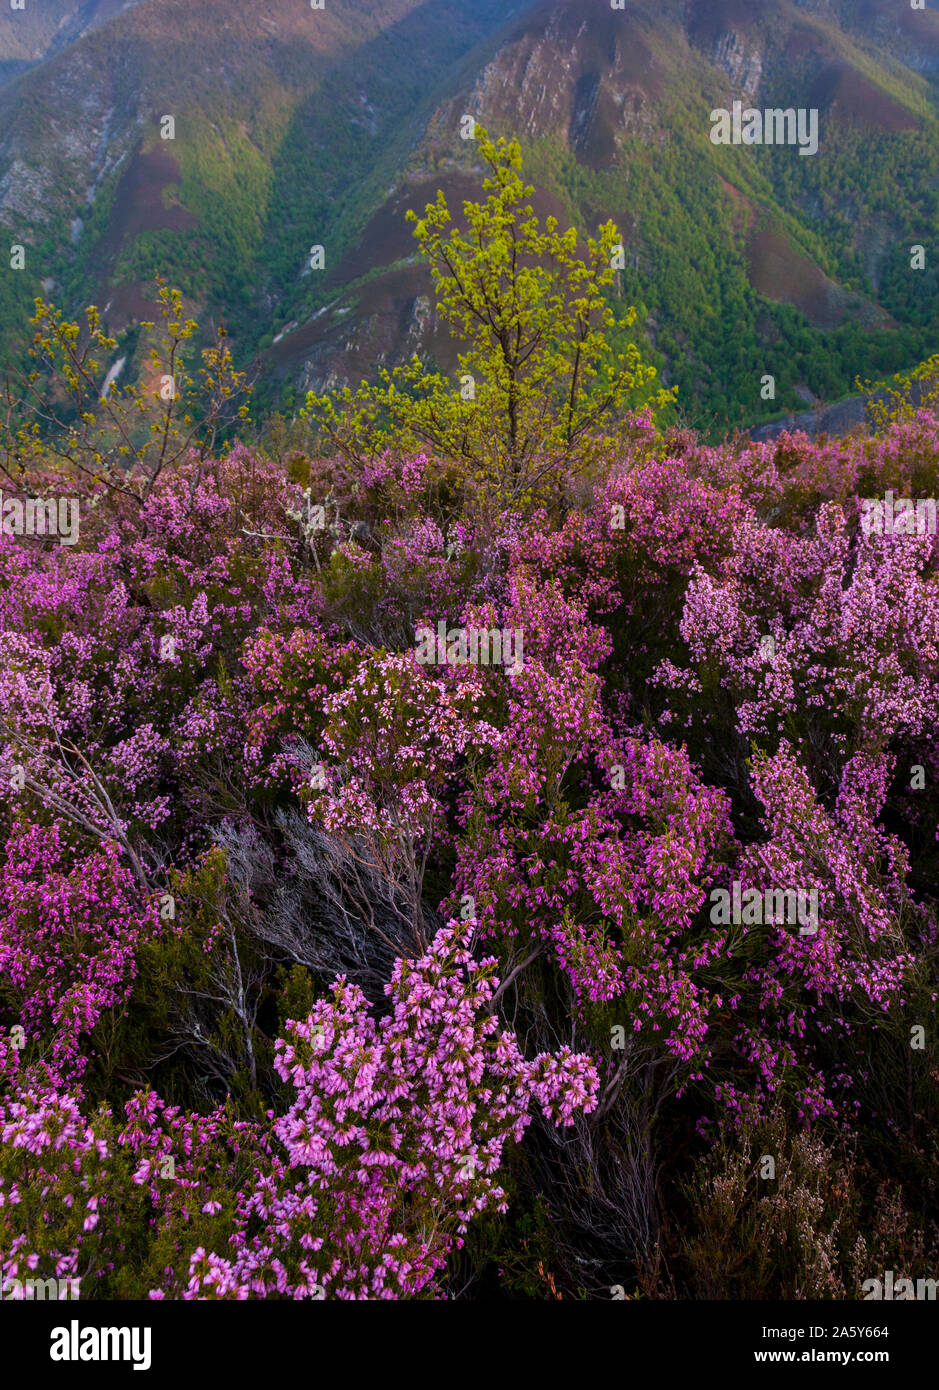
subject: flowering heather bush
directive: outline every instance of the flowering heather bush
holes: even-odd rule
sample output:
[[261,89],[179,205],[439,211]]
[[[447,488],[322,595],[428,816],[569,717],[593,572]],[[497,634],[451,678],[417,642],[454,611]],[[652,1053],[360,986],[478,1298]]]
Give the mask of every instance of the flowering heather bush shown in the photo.
[[69,1079],[81,1074],[87,1061],[81,1041],[110,1013],[126,1005],[136,970],[135,951],[141,939],[159,929],[157,914],[142,901],[138,885],[120,860],[119,849],[112,841],[72,862],[61,825],[25,827],[16,822],[8,840],[0,885],[0,970],[3,995],[27,1038],[34,1041],[55,1072]]
[[[936,826],[939,819],[939,543],[934,536],[867,535],[859,525],[861,497],[939,495],[939,420],[925,409],[877,434],[814,444],[802,436],[716,447],[637,423],[605,470],[567,477],[501,514],[448,463],[386,452],[358,476],[336,460],[281,467],[247,445],[161,473],[142,502],[80,479],[81,543],[0,534],[0,1263],[5,1277],[80,1277],[84,1298],[442,1298],[502,1277],[504,1287],[601,1297],[614,1285],[725,1296],[754,1287],[713,1262],[715,1232],[748,1202],[751,1158],[771,1151],[785,1180],[745,1226],[765,1293],[857,1297],[858,1249],[873,1270],[899,1258],[876,1211],[890,1203],[911,1251],[939,1247],[925,1212],[938,1191]],[[522,631],[525,661],[511,666],[417,662],[416,627]],[[777,916],[720,917],[713,895],[818,892],[818,929],[808,934]],[[851,1199],[840,1214],[824,1164],[841,1164]],[[320,499],[330,525],[311,528],[307,507]],[[830,1252],[829,1266],[808,1259],[813,1239]],[[669,1288],[648,1273],[665,1256]]]
[[427,1290],[474,1215],[492,1205],[504,1210],[504,1193],[495,1180],[506,1140],[522,1138],[534,1103],[559,1124],[569,1125],[574,1111],[596,1107],[597,1075],[589,1059],[566,1048],[524,1062],[515,1039],[485,1008],[492,995],[493,959],[476,963],[468,947],[472,929],[457,923],[439,932],[428,954],[415,962],[399,960],[387,989],[395,1008],[376,1025],[361,990],[341,979],[305,1020],[289,1022],[275,1049],[275,1072],[295,1090],[288,1110],[272,1123],[234,1123],[222,1108],[205,1117],[168,1106],[152,1092],[139,1092],[125,1105],[123,1122],[104,1107],[86,1120],[78,1094],[65,1091],[41,1065],[18,1074],[14,1058],[4,1057],[9,1096],[0,1108],[0,1212],[5,1278],[70,1276],[101,1297],[125,1290],[131,1240],[156,1286],[146,1291],[151,1298],[339,1297],[354,1298],[414,1296]]

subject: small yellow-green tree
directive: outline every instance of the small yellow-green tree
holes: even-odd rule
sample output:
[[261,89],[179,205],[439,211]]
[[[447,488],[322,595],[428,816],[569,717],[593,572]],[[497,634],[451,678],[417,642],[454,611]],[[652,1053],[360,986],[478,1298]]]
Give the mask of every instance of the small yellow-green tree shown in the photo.
[[[161,341],[150,352],[151,384],[106,388],[105,364],[118,349],[118,340],[105,334],[99,311],[93,304],[85,310],[86,326],[66,320],[61,311],[37,298],[32,324],[34,336],[27,370],[8,368],[3,384],[3,409],[0,413],[0,471],[17,486],[26,484],[35,473],[57,464],[138,502],[146,501],[161,474],[195,450],[201,460],[211,455],[223,425],[234,418],[246,420],[249,389],[246,373],[235,371],[223,327],[217,330],[214,345],[200,350],[202,364],[194,377],[189,367],[189,344],[198,330],[196,321],[184,317],[181,293],[157,279],[158,305],[163,320]],[[144,322],[140,329],[152,332],[154,323]]]
[[898,374],[885,382],[873,383],[856,378],[857,388],[867,397],[866,410],[868,422],[875,432],[882,432],[893,421],[910,421],[920,408],[936,411],[939,406],[939,352],[907,372]]
[[442,457],[462,460],[478,482],[495,485],[502,501],[531,501],[548,474],[581,467],[614,444],[628,408],[642,402],[657,411],[673,394],[654,388],[655,372],[630,340],[617,352],[613,342],[635,322],[633,308],[618,322],[606,299],[622,250],[615,224],[607,222],[581,246],[576,229],[561,232],[553,216],[542,226],[529,201],[535,189],[523,183],[519,142],[493,139],[477,124],[476,139],[488,172],[482,186],[486,201],[464,203],[464,227],[456,227],[442,190],[420,218],[409,212],[418,246],[431,271],[439,314],[462,347],[457,383],[427,369],[416,356],[403,366],[380,372],[379,381],[330,395],[308,394],[304,414],[316,424],[325,447],[358,463],[388,448],[400,452],[429,447]]

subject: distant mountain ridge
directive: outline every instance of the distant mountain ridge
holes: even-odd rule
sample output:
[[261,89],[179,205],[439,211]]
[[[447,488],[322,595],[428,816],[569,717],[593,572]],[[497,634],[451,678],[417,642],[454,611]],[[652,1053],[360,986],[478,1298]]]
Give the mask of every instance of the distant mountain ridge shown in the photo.
[[[441,332],[404,215],[444,188],[455,209],[479,187],[472,142],[459,138],[464,114],[522,140],[538,208],[592,229],[608,215],[618,220],[627,254],[619,292],[641,308],[641,337],[695,420],[723,427],[848,394],[856,378],[905,366],[936,348],[939,245],[939,13],[873,0],[632,0],[621,11],[592,0],[506,5],[498,0],[345,0],[314,12],[292,0],[239,8],[224,0],[139,0],[134,6],[56,2],[28,41],[48,56],[0,90],[0,223],[28,248],[26,274],[0,277],[0,332],[9,343],[40,286],[70,309],[94,299],[118,333],[145,315],[155,272],[179,284],[202,316],[224,315],[241,357],[262,356],[261,401],[291,411],[307,389],[327,389],[418,351],[448,370],[454,349]],[[794,161],[789,150],[715,148],[708,139],[710,110],[738,99],[756,105],[818,107],[822,128],[819,155]],[[10,37],[11,15],[0,26],[0,63],[16,61]],[[923,272],[910,269],[912,244],[935,248]],[[312,244],[325,246],[325,271],[307,269]],[[164,114],[175,118],[175,139],[159,138]],[[769,373],[777,395],[764,402],[758,383]]]
[[40,0],[23,0],[23,8],[14,10],[10,4],[0,10],[0,86],[25,71],[65,48],[87,33],[137,4],[142,0]]

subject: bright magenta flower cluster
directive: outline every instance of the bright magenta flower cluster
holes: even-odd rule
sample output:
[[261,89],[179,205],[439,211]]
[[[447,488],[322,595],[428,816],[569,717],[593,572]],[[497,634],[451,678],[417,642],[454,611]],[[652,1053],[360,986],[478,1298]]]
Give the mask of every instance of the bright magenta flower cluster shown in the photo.
[[[861,496],[918,495],[939,480],[939,423],[924,412],[878,438],[713,447],[644,430],[599,479],[563,479],[557,514],[443,514],[451,474],[433,459],[379,459],[362,479],[311,470],[312,494],[340,496],[332,531],[309,531],[300,488],[246,447],[162,478],[142,511],[89,491],[77,548],[0,535],[0,1126],[0,1262],[6,1273],[74,1274],[120,1297],[129,1267],[145,1269],[152,1297],[432,1297],[470,1219],[505,1202],[498,1175],[528,1126],[601,1123],[630,1079],[658,1106],[680,1095],[708,1120],[747,1115],[783,1095],[802,1119],[857,1115],[865,1072],[858,1032],[891,1023],[936,1024],[928,966],[938,941],[933,876],[939,777],[939,544],[934,536],[865,536],[857,524]],[[438,623],[524,632],[523,665],[424,667],[415,660],[414,628]],[[818,932],[715,919],[711,895],[729,885],[819,893]],[[140,1089],[151,1066],[171,1080],[175,1107]]]

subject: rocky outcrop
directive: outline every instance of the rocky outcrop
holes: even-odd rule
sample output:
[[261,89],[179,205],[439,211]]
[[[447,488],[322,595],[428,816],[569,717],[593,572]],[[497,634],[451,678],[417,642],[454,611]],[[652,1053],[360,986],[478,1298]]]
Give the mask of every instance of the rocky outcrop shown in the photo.
[[444,143],[464,112],[492,125],[532,139],[560,135],[579,160],[599,168],[613,165],[629,138],[652,144],[661,130],[655,105],[664,80],[653,51],[646,45],[637,15],[587,7],[582,0],[561,0],[545,13],[545,24],[524,23],[504,41],[496,56],[479,70],[469,91],[439,107],[429,123],[427,135]]
[[752,100],[758,92],[763,72],[763,54],[758,44],[746,40],[737,32],[727,32],[720,35],[714,43],[712,56],[715,63],[724,70],[730,80],[735,96],[745,100]]
[[803,432],[812,438],[824,435],[839,437],[847,434],[865,422],[865,398],[859,395],[816,410],[802,412],[753,428],[750,432],[751,438],[758,442],[775,439],[784,432]]

